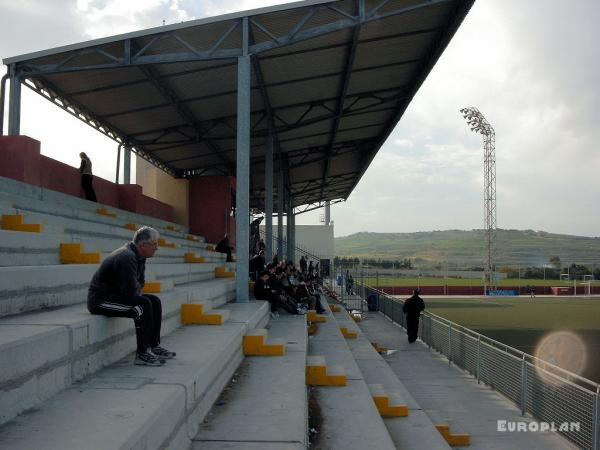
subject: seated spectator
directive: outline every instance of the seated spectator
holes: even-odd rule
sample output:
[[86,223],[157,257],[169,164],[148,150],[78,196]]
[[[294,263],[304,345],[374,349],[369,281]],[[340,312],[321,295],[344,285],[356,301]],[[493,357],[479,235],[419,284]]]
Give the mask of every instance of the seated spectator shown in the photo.
[[222,240],[217,243],[215,250],[216,252],[223,253],[227,254],[227,257],[226,262],[232,262],[232,254],[233,248],[231,245],[227,234],[225,234]]
[[279,313],[278,310],[280,305],[279,296],[276,290],[271,287],[269,283],[270,276],[270,272],[267,270],[262,270],[260,274],[254,285],[254,295],[257,300],[264,300],[270,302],[271,316],[274,319],[279,317]]
[[279,266],[275,271],[275,283],[274,285],[280,297],[282,307],[292,314],[304,314],[306,311],[298,305],[293,296],[293,290],[291,286],[284,270]]
[[166,359],[172,359],[177,355],[160,346],[160,332],[162,317],[162,308],[160,299],[156,296],[148,294],[142,294],[142,289],[145,283],[145,265],[146,259],[152,257],[157,249],[159,234],[155,229],[148,227],[142,227],[136,231],[133,237],[133,241],[114,251],[102,262],[93,276],[89,287],[87,305],[90,313],[112,317],[125,317],[134,319],[137,343],[137,349],[134,364],[139,365],[160,366],[164,364]]

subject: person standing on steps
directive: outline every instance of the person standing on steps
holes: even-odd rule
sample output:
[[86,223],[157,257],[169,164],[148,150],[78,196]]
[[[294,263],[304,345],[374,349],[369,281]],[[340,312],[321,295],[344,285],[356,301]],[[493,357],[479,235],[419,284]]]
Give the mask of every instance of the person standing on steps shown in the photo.
[[421,290],[415,289],[412,296],[404,302],[403,311],[406,315],[407,331],[408,339],[409,343],[414,343],[418,337],[419,319],[421,313],[425,308],[425,304],[423,300],[419,295]]
[[81,164],[79,170],[81,174],[81,183],[85,194],[85,198],[90,201],[97,202],[96,195],[93,186],[92,163],[88,156],[83,151],[79,155],[81,159]]

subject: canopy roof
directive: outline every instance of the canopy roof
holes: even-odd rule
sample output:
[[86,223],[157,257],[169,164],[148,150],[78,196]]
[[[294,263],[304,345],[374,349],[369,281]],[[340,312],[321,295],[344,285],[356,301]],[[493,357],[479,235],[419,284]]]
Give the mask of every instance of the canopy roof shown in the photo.
[[175,177],[235,175],[236,149],[237,57],[243,55],[245,26],[249,32],[248,52],[252,55],[250,205],[263,208],[265,147],[269,133],[274,136],[275,172],[282,171],[294,206],[347,198],[398,121],[471,7],[475,0],[312,0],[164,26],[6,59],[5,63],[34,90]]

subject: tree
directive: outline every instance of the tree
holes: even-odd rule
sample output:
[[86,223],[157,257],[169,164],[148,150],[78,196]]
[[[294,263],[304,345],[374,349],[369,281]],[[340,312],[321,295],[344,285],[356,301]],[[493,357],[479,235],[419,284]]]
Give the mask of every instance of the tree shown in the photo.
[[560,269],[562,265],[561,262],[561,260],[559,256],[551,256],[549,259],[549,264],[553,266],[556,269]]

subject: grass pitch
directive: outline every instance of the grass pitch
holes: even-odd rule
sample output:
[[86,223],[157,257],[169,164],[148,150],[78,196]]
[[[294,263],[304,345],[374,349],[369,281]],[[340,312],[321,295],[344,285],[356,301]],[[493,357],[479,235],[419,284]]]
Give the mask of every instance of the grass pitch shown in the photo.
[[520,297],[425,297],[427,310],[503,343],[530,354],[535,354],[535,349],[540,340],[550,332],[567,330],[575,333],[584,341],[588,355],[586,368],[580,375],[600,383],[600,359],[596,357],[600,352],[600,297],[587,298],[582,296],[572,297],[537,297],[532,299],[527,296]]

